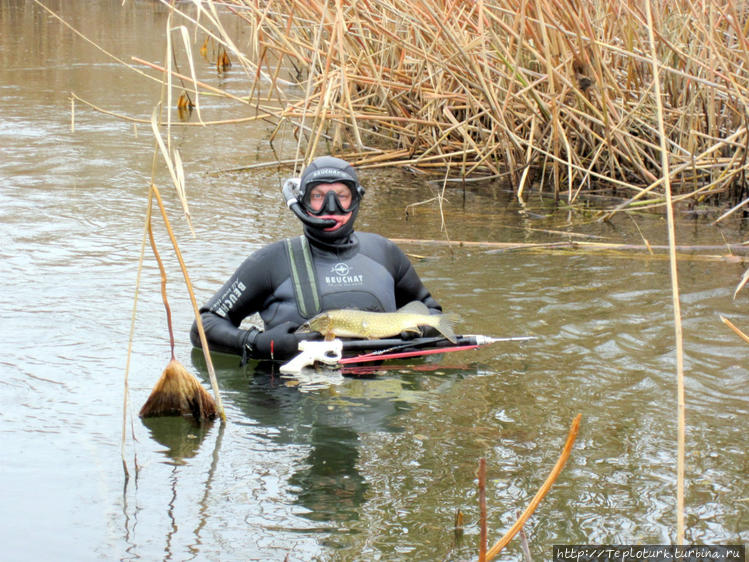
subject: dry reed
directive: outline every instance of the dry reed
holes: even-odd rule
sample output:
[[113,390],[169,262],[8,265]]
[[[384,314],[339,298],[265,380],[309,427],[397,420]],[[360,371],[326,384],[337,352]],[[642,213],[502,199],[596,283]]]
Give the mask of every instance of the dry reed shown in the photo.
[[749,344],[749,336],[736,326],[732,322],[722,315],[720,315],[721,321],[725,324],[737,335],[743,340]]
[[171,228],[157,187],[153,184],[149,195],[148,232],[151,248],[160,270],[162,299],[165,309],[171,349],[171,359],[139,413],[141,417],[172,415],[192,415],[197,422],[214,419],[218,411],[224,417],[220,397],[213,375],[211,379],[217,397],[215,401],[202,386],[175,357],[175,343],[171,318],[171,309],[168,303],[166,287],[167,281],[166,271],[157,248],[150,220],[151,214],[150,206],[154,197],[156,199],[176,254],[182,266],[189,292],[192,298],[192,289],[175,239]]
[[[563,469],[570,455],[580,427],[582,414],[577,414],[571,425],[563,448],[557,461],[544,482],[525,509],[510,529],[487,551],[483,529],[486,517],[485,508],[482,507],[482,536],[480,547],[479,560],[490,561],[499,554],[522,528],[525,523],[532,514],[549,491]],[[479,486],[481,494],[486,493],[482,488],[482,483],[480,479]],[[485,472],[483,461],[478,473]]]
[[[695,2],[655,0],[653,26],[661,96],[657,99],[648,45],[646,12],[640,3],[535,0],[356,2],[226,0],[221,16],[210,1],[177,8],[183,17],[224,48],[249,76],[249,95],[242,99],[278,127],[290,126],[304,143],[307,157],[324,147],[362,166],[402,166],[454,178],[506,178],[521,199],[532,185],[573,202],[589,187],[613,189],[630,203],[664,205],[663,166],[659,156],[657,108],[662,107],[671,168],[668,176],[675,192],[698,202],[712,196],[735,201],[731,214],[747,203],[747,99],[749,95],[749,7],[726,0]],[[250,37],[245,43],[236,43],[221,20],[238,17]]]
[[191,416],[198,422],[214,419],[218,413],[216,403],[211,396],[202,386],[195,376],[189,373],[180,362],[172,358],[153,388],[151,393],[139,412],[140,417],[165,416]]

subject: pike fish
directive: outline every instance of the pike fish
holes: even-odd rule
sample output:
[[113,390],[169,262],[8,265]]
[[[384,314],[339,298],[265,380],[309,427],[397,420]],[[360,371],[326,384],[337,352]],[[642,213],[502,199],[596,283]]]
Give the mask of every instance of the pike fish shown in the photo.
[[349,309],[332,310],[323,312],[312,318],[297,329],[297,333],[319,332],[328,340],[338,337],[345,337],[365,339],[378,339],[396,336],[404,332],[411,332],[420,334],[419,326],[429,326],[436,330],[452,343],[456,343],[457,339],[452,326],[453,320],[452,315],[430,314],[428,308],[421,301],[413,301],[393,313],[381,312],[372,312]]

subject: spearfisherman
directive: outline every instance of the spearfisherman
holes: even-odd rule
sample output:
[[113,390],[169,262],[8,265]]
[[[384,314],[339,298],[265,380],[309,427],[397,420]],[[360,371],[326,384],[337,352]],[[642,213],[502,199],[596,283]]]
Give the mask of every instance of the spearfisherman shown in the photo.
[[[328,155],[314,159],[304,170],[300,178],[287,180],[283,189],[289,207],[303,223],[303,236],[285,239],[259,249],[246,259],[217,293],[199,310],[209,346],[212,350],[239,355],[246,359],[286,359],[296,354],[300,340],[319,337],[318,333],[294,333],[298,327],[319,312],[337,309],[354,309],[379,312],[392,312],[412,301],[422,301],[433,314],[443,310],[423,284],[407,257],[393,242],[377,234],[354,231],[354,224],[364,192],[353,167],[343,160]],[[242,320],[258,312],[264,323],[264,330],[253,327],[247,330],[239,327]],[[200,347],[197,324],[193,323],[190,337],[194,346]]]

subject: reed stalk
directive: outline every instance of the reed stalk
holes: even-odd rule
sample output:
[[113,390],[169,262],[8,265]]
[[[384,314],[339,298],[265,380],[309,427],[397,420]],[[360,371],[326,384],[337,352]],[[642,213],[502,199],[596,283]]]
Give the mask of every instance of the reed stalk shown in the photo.
[[651,0],[645,0],[652,68],[654,90],[656,101],[658,131],[660,142],[661,166],[666,202],[669,248],[669,256],[676,351],[677,405],[677,451],[676,540],[677,545],[684,544],[684,494],[685,462],[685,405],[683,341],[677,265],[674,214],[669,169],[669,153],[667,147],[663,107],[661,101],[661,92],[659,76],[659,64],[655,44],[655,34]]
[[[125,455],[125,451],[127,432],[127,424],[129,405],[129,377],[135,331],[135,327],[137,312],[137,306],[140,289],[145,249],[152,218],[152,194],[149,190],[145,219],[137,270],[135,287],[128,339],[128,345],[124,375],[123,388],[123,404],[121,438],[121,459],[126,482],[128,481],[130,476]],[[137,472],[137,462],[134,462],[134,468]]]
[[573,420],[564,446],[558,459],[547,478],[532,499],[529,504],[511,528],[486,552],[485,559],[487,562],[491,560],[501,552],[504,548],[521,529],[527,520],[533,513],[549,491],[564,467],[570,455],[579,430],[582,414],[578,414]]
[[722,322],[728,326],[731,330],[743,340],[749,344],[749,336],[736,326],[732,322],[722,315],[720,317]]
[[156,185],[152,184],[151,189],[157,202],[175,254],[178,260],[193,309],[208,373],[214,396],[216,406],[216,410],[222,421],[226,421],[226,417],[221,398],[214,367],[211,358],[208,344],[203,327],[196,298],[192,286],[187,268],[172,230],[158,189]]
[[733,299],[735,299],[738,294],[742,289],[749,281],[749,269],[744,272],[744,273],[742,277],[733,294]]
[[[400,245],[417,245],[459,247],[472,247],[485,248],[490,251],[555,250],[626,252],[643,252],[651,256],[657,253],[670,252],[672,245],[664,245],[652,244],[645,240],[643,244],[629,244],[600,242],[561,240],[555,242],[535,243],[504,242],[431,239],[415,239],[391,238],[394,242]],[[673,248],[678,252],[677,257],[682,260],[688,257],[699,256],[709,260],[739,262],[741,258],[749,253],[749,244],[726,244],[724,245],[677,245]],[[707,252],[726,251],[730,255],[715,255]],[[583,236],[575,233],[565,233],[565,237],[576,236]]]
[[486,562],[487,558],[487,543],[488,539],[487,520],[486,487],[486,459],[482,457],[479,461],[479,465],[477,473],[478,479],[480,518],[479,554],[478,558],[479,562]]

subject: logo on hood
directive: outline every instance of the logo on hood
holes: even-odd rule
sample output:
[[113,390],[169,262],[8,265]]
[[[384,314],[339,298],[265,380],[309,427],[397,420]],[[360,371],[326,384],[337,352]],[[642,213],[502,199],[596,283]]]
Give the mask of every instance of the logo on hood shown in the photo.
[[306,178],[306,182],[315,181],[321,177],[325,179],[334,179],[337,181],[354,181],[354,179],[347,173],[343,170],[336,168],[323,168],[314,171]]

